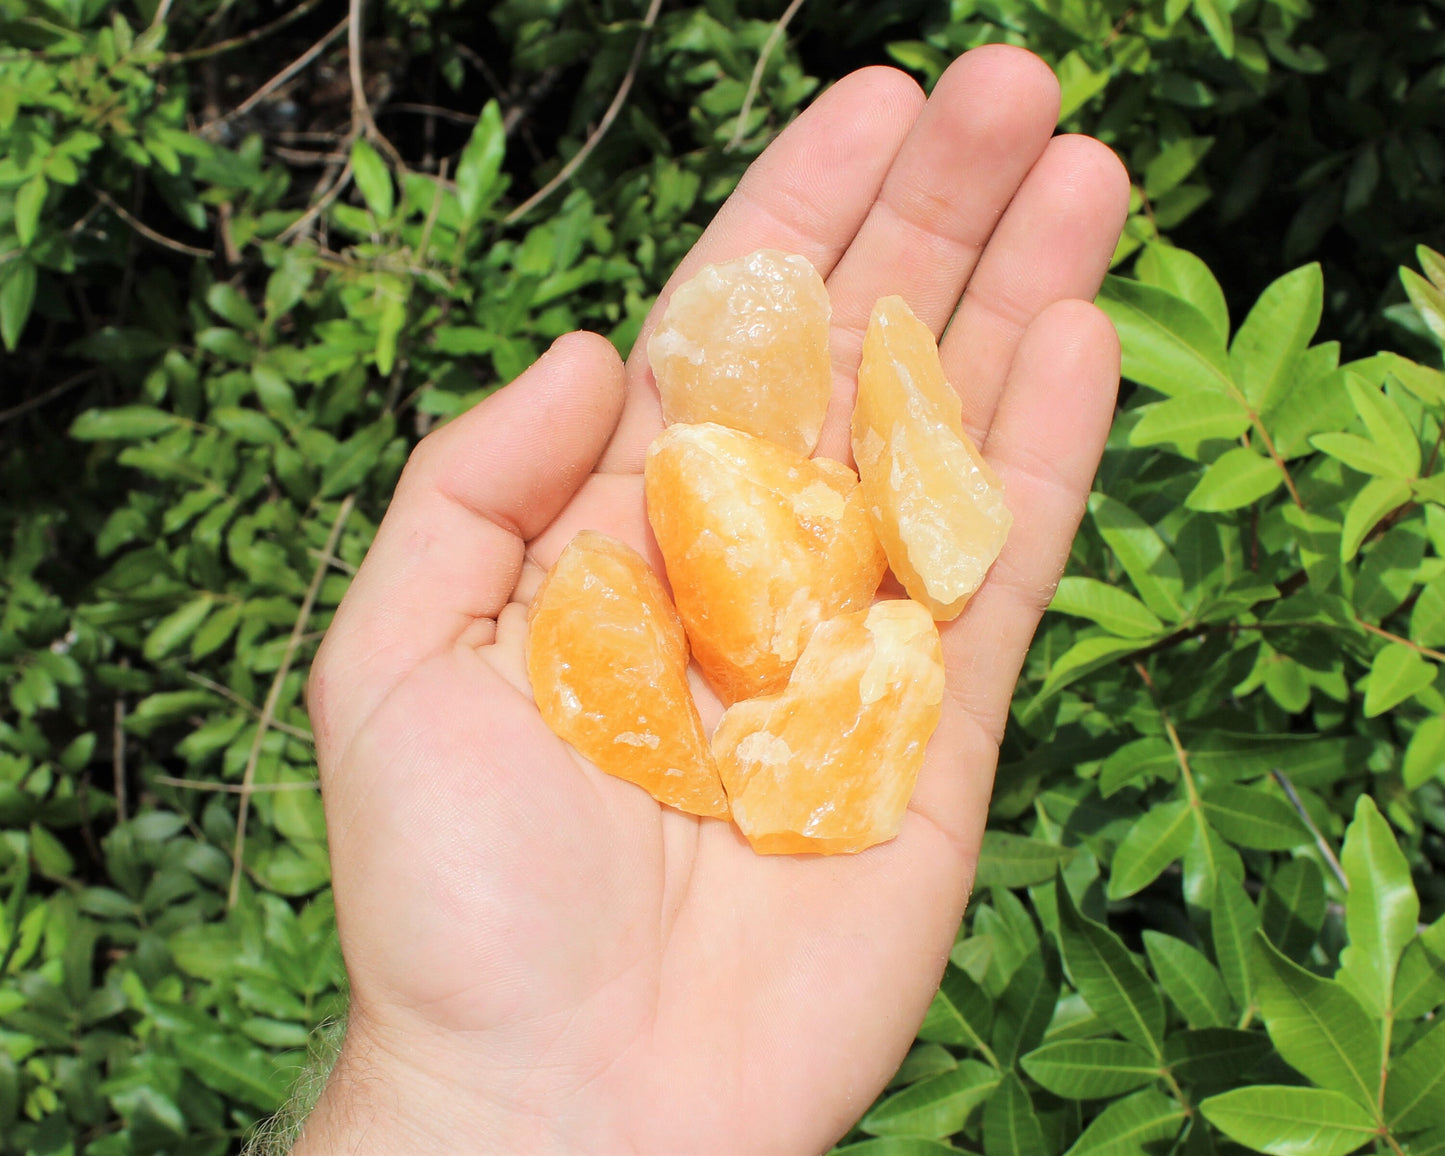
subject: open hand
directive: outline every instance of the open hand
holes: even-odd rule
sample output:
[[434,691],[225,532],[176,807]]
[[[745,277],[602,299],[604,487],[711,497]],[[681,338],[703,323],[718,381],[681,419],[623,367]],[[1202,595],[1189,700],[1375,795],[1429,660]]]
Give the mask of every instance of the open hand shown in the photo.
[[[602,337],[565,336],[520,379],[420,444],[312,671],[311,693],[352,1009],[344,1051],[296,1152],[818,1153],[866,1110],[906,1052],[938,982],[971,885],[1007,709],[1024,653],[1061,572],[1112,419],[1119,351],[1110,323],[1091,305],[1127,212],[1128,179],[1111,151],[1086,137],[1053,137],[1059,89],[1046,64],[1022,50],[997,46],[974,50],[950,67],[928,102],[907,75],[882,67],[851,74],[822,96],[758,160],[669,284],[763,246],[806,255],[828,281],[836,388],[819,452],[848,461],[848,420],[864,328],[876,298],[897,293],[934,329],[972,434],[1004,481],[1015,524],[1004,553],[961,617],[942,628],[948,683],[943,714],[899,838],[853,857],[758,857],[729,823],[680,814],[580,759],[543,724],[530,698],[523,660],[526,603],[543,573],[578,528],[602,529],[658,560],[645,521],[641,465],[662,418],[641,339],[625,368]],[[699,704],[710,726],[720,708],[703,690]]]

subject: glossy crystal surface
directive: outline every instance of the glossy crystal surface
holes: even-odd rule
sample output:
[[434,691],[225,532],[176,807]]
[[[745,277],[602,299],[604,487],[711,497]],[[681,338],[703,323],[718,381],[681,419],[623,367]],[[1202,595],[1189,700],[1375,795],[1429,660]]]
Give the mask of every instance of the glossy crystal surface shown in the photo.
[[807,456],[816,446],[831,392],[832,373],[828,347],[830,304],[823,280],[805,258],[772,250],[760,250],[732,262],[706,266],[673,292],[662,319],[647,342],[648,357],[659,389],[665,422],[713,422],[760,436]]
[[530,608],[526,659],[538,711],[550,729],[605,772],[641,786],[661,802],[693,814],[724,817],[729,809],[687,679],[688,645],[681,622],[662,585],[644,559],[627,545],[600,533],[584,530],[572,539],[546,577]]
[[735,821],[756,851],[767,854],[811,852],[828,854],[860,851],[898,834],[930,738],[940,719],[945,675],[938,630],[928,610],[912,600],[891,600],[827,621],[816,629],[783,692],[738,703],[726,711],[715,733],[713,747]]
[[699,668],[726,704],[781,689],[813,631],[824,619],[869,606],[887,564],[864,505],[855,473],[829,459],[809,459],[769,441],[714,424],[669,426],[650,447],[645,469],[647,512],[666,564],[669,580]]
[[852,429],[852,442],[865,500],[892,569],[911,597],[926,605],[939,620],[958,616],[1002,549],[1013,517],[1005,504],[1002,483],[962,427],[960,397],[946,379],[933,335],[898,296],[878,301],[865,336]]

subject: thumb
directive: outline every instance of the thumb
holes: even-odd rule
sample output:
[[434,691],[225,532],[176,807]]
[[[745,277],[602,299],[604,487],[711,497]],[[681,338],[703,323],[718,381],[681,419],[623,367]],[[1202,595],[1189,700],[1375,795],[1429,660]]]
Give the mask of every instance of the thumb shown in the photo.
[[399,680],[426,658],[449,646],[480,619],[495,619],[512,595],[521,570],[525,544],[555,518],[590,473],[616,426],[623,399],[623,368],[618,354],[604,337],[578,331],[562,337],[520,377],[420,443],[412,453],[373,544],[337,612],[312,669],[308,698],[320,756],[344,743]]

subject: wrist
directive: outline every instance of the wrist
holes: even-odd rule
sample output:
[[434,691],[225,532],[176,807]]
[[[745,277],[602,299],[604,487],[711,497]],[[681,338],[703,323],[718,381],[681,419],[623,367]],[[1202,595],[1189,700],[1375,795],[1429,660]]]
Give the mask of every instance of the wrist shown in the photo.
[[353,1016],[339,1057],[289,1156],[391,1156],[406,1151],[434,1156],[469,1156],[473,1154],[526,1153],[531,1156],[631,1149],[625,1142],[609,1146],[602,1139],[603,1112],[582,1109],[575,1095],[561,1089],[542,1090],[545,1081],[514,1069],[496,1069],[478,1057],[475,1045],[457,1050],[454,1040],[438,1039],[428,1028],[382,1030]]

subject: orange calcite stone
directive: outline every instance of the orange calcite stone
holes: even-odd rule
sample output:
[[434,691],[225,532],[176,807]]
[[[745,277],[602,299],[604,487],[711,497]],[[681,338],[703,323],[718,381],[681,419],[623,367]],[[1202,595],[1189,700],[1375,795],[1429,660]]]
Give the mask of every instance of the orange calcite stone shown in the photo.
[[1013,517],[1004,503],[1003,484],[962,428],[960,398],[945,378],[934,337],[897,296],[878,301],[865,336],[852,429],[852,443],[865,499],[892,569],[911,597],[926,605],[940,621],[957,617],[1002,549]]
[[644,559],[627,545],[600,533],[583,530],[568,544],[538,591],[529,613],[526,665],[538,708],[547,726],[605,772],[641,786],[661,802],[693,814],[724,817],[729,809],[687,680],[688,646],[682,625],[661,584]]
[[760,250],[730,263],[706,266],[673,292],[663,317],[648,341],[648,356],[660,393],[666,422],[714,422],[761,436],[808,456],[815,449],[829,400],[832,376],[828,344],[830,313],[828,294],[821,277],[805,258],[772,250]]
[[738,703],[725,712],[712,742],[734,819],[755,850],[762,854],[856,852],[897,835],[920,770],[926,746],[940,718],[945,674],[938,631],[929,611],[913,600],[893,600],[829,620],[816,628],[783,693]]
[[676,603],[701,671],[726,704],[781,689],[818,623],[838,614],[868,607],[885,570],[886,560],[863,504],[856,475],[844,465],[828,459],[809,459],[769,441],[711,423],[669,426],[652,444],[645,464],[647,512],[665,561]]

